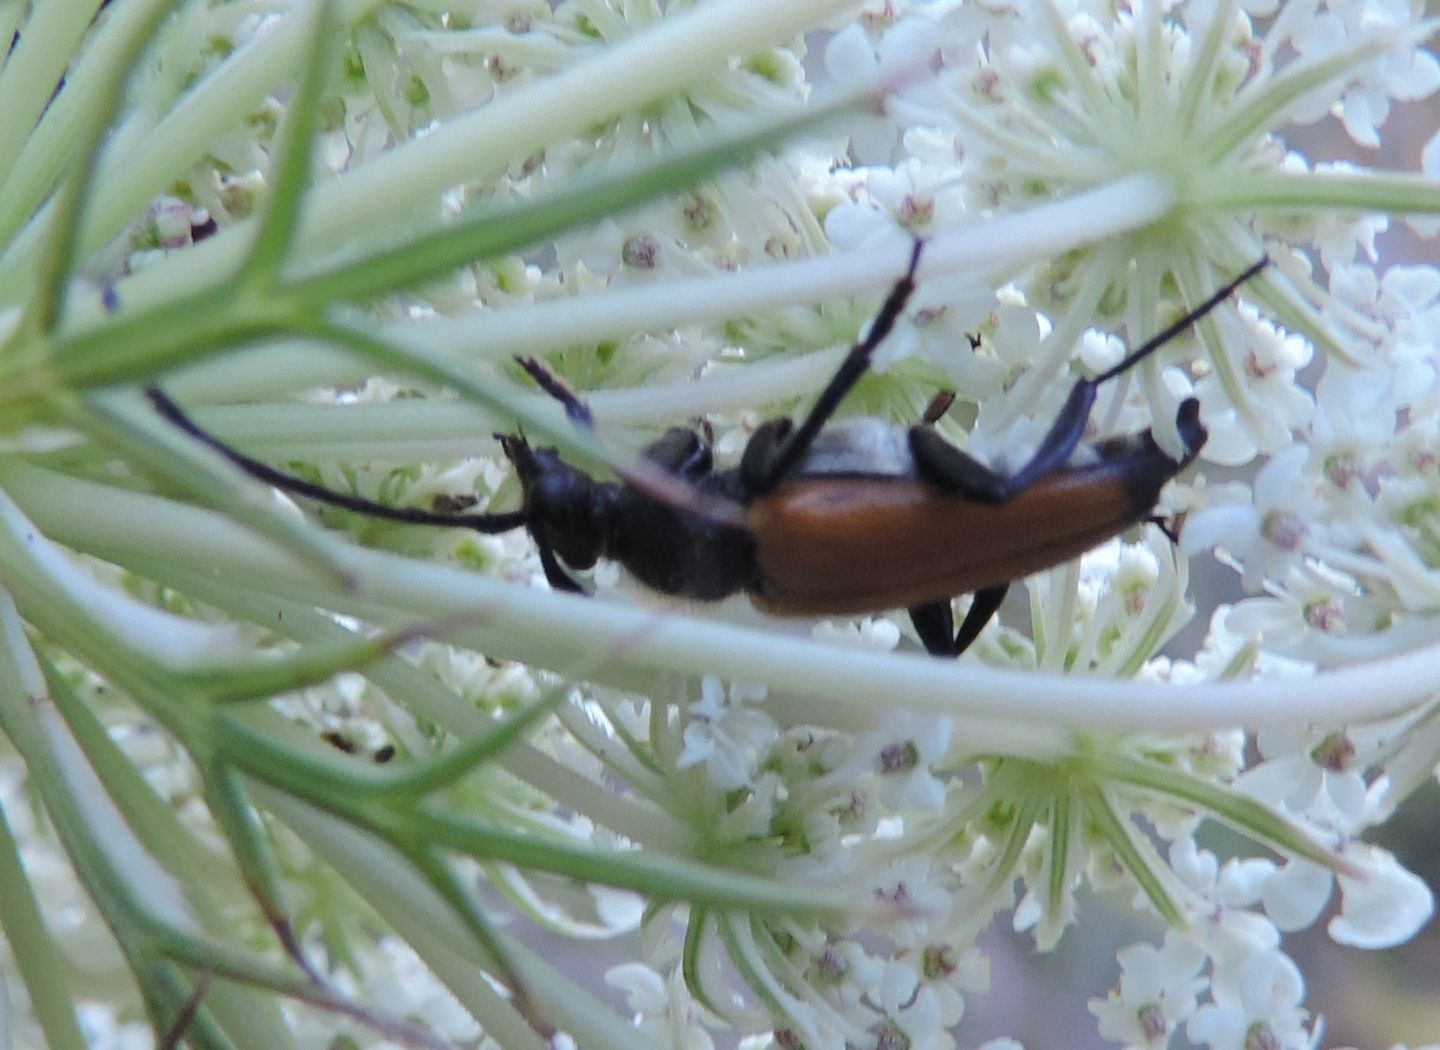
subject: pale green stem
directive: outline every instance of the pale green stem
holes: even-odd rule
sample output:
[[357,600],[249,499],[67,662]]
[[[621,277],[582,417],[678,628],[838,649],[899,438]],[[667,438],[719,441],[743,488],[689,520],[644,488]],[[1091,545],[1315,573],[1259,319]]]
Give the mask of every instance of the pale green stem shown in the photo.
[[1175,879],[1166,877],[1170,870],[1149,840],[1139,835],[1127,815],[1122,815],[1110,793],[1101,784],[1087,783],[1080,787],[1080,799],[1087,821],[1136,881],[1158,914],[1169,926],[1183,929],[1187,924],[1183,913],[1171,894],[1169,884]]
[[615,776],[644,798],[662,808],[666,802],[674,802],[674,787],[652,769],[643,764],[638,757],[622,746],[614,735],[605,728],[592,722],[586,713],[571,706],[557,712],[557,718],[571,735]]
[[[987,112],[966,95],[947,89],[945,93],[948,116],[968,133],[987,143],[1016,169],[1049,181],[1082,185],[1102,180],[1108,167],[1101,156],[1082,149],[1058,150],[1040,145],[1053,134],[1048,127],[1036,128],[1028,135],[999,125],[994,115]],[[1033,125],[1041,123],[1028,111],[1024,111],[1026,122]]]
[[0,724],[26,760],[55,822],[63,829],[66,848],[102,905],[130,911],[129,920],[163,923],[175,930],[200,935],[200,926],[179,883],[154,858],[137,839],[49,697],[48,687],[28,653],[15,647],[24,641],[16,610],[7,593],[1,609],[9,659],[0,663],[0,674],[9,680],[0,691]]
[[[415,223],[417,212],[432,213],[441,193],[452,186],[483,179],[509,163],[672,92],[678,91],[724,69],[734,56],[752,54],[823,22],[849,5],[843,0],[721,0],[667,19],[656,28],[604,49],[560,73],[524,86],[436,129],[433,133],[401,144],[342,177],[322,183],[308,199],[297,239],[315,257],[355,234],[353,216],[363,213],[371,244]],[[119,286],[123,301],[138,309],[171,300],[212,283],[235,268],[247,244],[251,222],[236,225],[179,256],[144,270]],[[286,68],[293,67],[303,33],[296,27],[290,44],[297,49]],[[171,179],[176,168],[173,158],[164,169]],[[211,132],[200,132],[196,139],[208,143]],[[0,287],[8,271],[0,269]],[[154,192],[149,188],[139,206]]]
[[[258,785],[253,790],[262,803],[299,832],[310,847],[326,858],[420,955],[465,1006],[508,1048],[545,1046],[531,1041],[518,1014],[509,1003],[494,996],[476,966],[486,960],[455,922],[446,920],[448,910],[430,885],[419,878],[396,851],[349,826],[278,791]],[[586,1050],[659,1050],[615,1013],[513,940],[502,937],[504,950],[520,976],[535,1005],[556,1024],[572,1032]]]
[[1052,600],[1044,603],[1040,611],[1041,620],[1036,636],[1047,640],[1043,648],[1037,647],[1040,670],[1056,673],[1061,672],[1067,663],[1072,646],[1071,628],[1075,621],[1075,609],[1078,602],[1080,563],[1074,560],[1048,578],[1048,593]]
[[1014,384],[999,411],[992,418],[990,424],[998,430],[1012,422],[1038,401],[1043,391],[1051,387],[1072,356],[1075,345],[1094,315],[1111,277],[1116,271],[1115,260],[1126,252],[1123,242],[1099,244],[1093,264],[1082,268],[1081,279],[1063,315],[1054,320],[1054,326],[1040,344],[1036,360],[1030,362],[1025,374]]
[[1175,133],[1188,136],[1193,133],[1197,115],[1203,100],[1210,97],[1213,83],[1221,67],[1216,59],[1234,24],[1235,0],[1223,0],[1211,8],[1211,14],[1199,47],[1193,49],[1185,74],[1179,78],[1182,93],[1174,124]]
[[1197,158],[1194,171],[1211,172],[1228,156],[1256,141],[1269,129],[1282,122],[1282,114],[1309,93],[1323,88],[1355,69],[1366,60],[1376,56],[1400,42],[1404,34],[1388,33],[1361,38],[1345,49],[1316,59],[1297,61],[1276,75],[1251,79],[1225,106],[1217,106],[1209,115],[1208,125],[1192,138],[1191,145]]
[[717,916],[717,929],[724,941],[729,959],[751,990],[765,1003],[774,1017],[788,1019],[802,1037],[802,1046],[819,1045],[819,1033],[806,1023],[809,1019],[811,1004],[799,1004],[782,985],[770,969],[763,954],[754,939],[749,915],[728,913]]
[[174,614],[140,600],[100,580],[40,534],[9,496],[0,490],[0,551],[5,555],[0,575],[13,589],[22,578],[30,594],[46,594],[76,610],[84,610],[91,628],[113,638],[114,646],[137,659],[148,659],[169,667],[186,667],[215,658],[239,660],[247,650],[233,625],[217,625]]
[[[453,352],[472,358],[500,359],[690,324],[718,322],[808,302],[864,294],[879,296],[900,274],[908,259],[909,245],[897,243],[882,249],[845,252],[698,278],[684,278],[495,310],[464,318],[438,319],[385,330],[385,338],[430,356]],[[1130,175],[1089,191],[1013,213],[959,223],[927,238],[919,278],[964,272],[981,279],[1012,272],[1036,260],[1057,257],[1076,248],[1141,228],[1163,217],[1176,203],[1168,180],[1156,175]],[[337,356],[325,353],[297,362],[291,349],[260,351],[191,368],[173,386],[217,398],[230,384],[245,383],[244,392],[255,392],[256,377],[281,366],[295,387],[350,381],[374,372],[362,365],[336,372]],[[276,389],[262,378],[263,389]]]
[[[614,792],[596,791],[596,784],[525,743],[518,743],[496,759],[496,763],[562,805],[642,845],[672,853],[682,853],[692,842],[687,830],[661,811]],[[210,572],[175,572],[172,566],[172,583],[185,593],[236,616],[267,627],[303,643],[333,645],[354,636],[314,610],[314,602],[289,602],[266,598],[230,586]],[[368,664],[363,674],[392,697],[402,698],[408,710],[434,721],[464,740],[494,728],[494,723],[433,678],[401,658],[386,657]],[[135,567],[142,575],[154,570],[138,561]],[[518,813],[511,819],[528,822],[529,818]]]
[[24,24],[18,42],[6,37],[5,47],[13,47],[0,72],[0,97],[6,101],[4,119],[0,121],[0,156],[7,178],[13,171],[14,163],[21,153],[21,145],[60,82],[75,47],[85,32],[99,7],[98,0],[75,2],[32,4],[30,16]]
[[[64,961],[47,927],[20,857],[19,847],[0,808],[0,887],[0,925],[31,999],[31,1009],[50,1046],[56,1050],[84,1050],[87,1044],[81,1033],[71,1000],[72,990]],[[47,686],[32,651],[10,594],[0,590],[0,680],[0,686],[15,702],[43,704]],[[9,1020],[0,1016],[0,1043],[4,1043]],[[7,723],[7,717],[0,714],[0,725]]]
[[[193,409],[190,414],[203,427],[257,458],[277,461],[302,460],[309,463],[366,462],[405,464],[453,460],[497,451],[493,433],[513,427],[514,420],[471,404],[442,399],[407,399],[333,406],[294,402],[213,406]],[[676,421],[719,412],[738,412],[815,393],[831,377],[843,351],[839,347],[800,355],[779,356],[743,366],[717,368],[699,380],[588,392],[585,397],[601,426],[672,424]],[[193,386],[189,382],[167,382],[167,388],[187,400]],[[236,364],[243,358],[225,358],[223,363]],[[535,396],[537,406],[546,399]]]
[[693,837],[685,827],[660,809],[631,800],[624,795],[598,789],[594,781],[584,777],[529,745],[521,745],[513,748],[498,760],[499,764],[538,790],[546,793],[563,805],[622,835],[638,845],[663,852],[680,853],[693,846]]
[[436,890],[393,847],[343,821],[263,784],[250,784],[255,799],[289,826],[387,920],[466,1007],[509,1050],[542,1050],[546,1045],[507,1001],[494,993],[483,968],[493,962],[471,937]]
[[1160,3],[1144,3],[1137,14],[1136,21],[1140,23],[1135,35],[1137,89],[1135,103],[1137,111],[1134,138],[1153,141],[1175,129],[1168,123],[1172,115],[1173,101],[1165,73],[1170,61],[1164,14]]
[[[77,255],[75,251],[85,207],[91,195],[97,171],[98,150],[114,117],[120,112],[131,75],[148,42],[150,26],[133,19],[124,24],[112,63],[102,76],[102,94],[96,106],[77,122],[70,161],[47,211],[44,240],[36,265],[35,287],[25,307],[30,328],[40,336],[51,337],[64,312]],[[173,3],[158,8],[156,16],[168,12]]]
[[[0,924],[15,967],[23,981],[30,1000],[29,1007],[50,1050],[86,1050],[88,1043],[81,1031],[74,1009],[73,990],[68,979],[66,964],[48,930],[21,859],[19,847],[3,811],[0,807],[0,884],[5,890],[0,895]],[[7,1045],[13,1031],[9,1017],[0,1016],[0,1045]]]
[[1398,730],[1395,739],[1404,741],[1397,754],[1391,754],[1383,764],[1385,775],[1390,782],[1389,799],[1400,800],[1409,798],[1412,792],[1431,781],[1440,762],[1440,704],[1435,704]]
[[[85,222],[77,244],[77,257],[84,258],[120,231],[208,149],[219,129],[237,127],[296,66],[305,48],[308,19],[302,9],[283,18],[242,47],[192,89],[155,129],[137,143],[132,135],[116,137],[98,160],[95,195],[88,203]],[[51,208],[45,207],[12,239],[0,261],[0,287],[25,287],[21,276],[30,270],[46,236]],[[9,189],[0,201],[0,222],[36,207],[49,189],[53,164],[46,155],[31,178],[15,184],[13,201]],[[41,140],[47,154],[70,148],[73,128],[56,127],[54,144]],[[167,301],[178,288],[160,288],[157,301]],[[83,120],[84,111],[77,111],[73,120]],[[217,270],[193,276],[213,277]],[[189,264],[173,268],[184,274]]]
[[241,522],[262,531],[303,558],[328,567],[336,574],[336,584],[349,585],[329,558],[334,541],[308,521],[285,511],[276,501],[273,491],[250,478],[238,477],[232,464],[159,417],[137,389],[124,388],[99,391],[85,400],[83,410],[75,412],[76,423],[110,451],[152,477],[164,478],[166,483],[234,516]]
[[1052,915],[1063,915],[1065,901],[1072,892],[1074,877],[1072,858],[1082,854],[1081,836],[1082,831],[1074,793],[1063,789],[1054,796],[1048,823],[1050,838],[1048,849],[1047,893],[1048,909]]
[[0,477],[42,528],[64,543],[122,560],[133,553],[148,559],[161,549],[180,567],[205,568],[245,586],[364,614],[387,608],[391,626],[461,615],[483,617],[482,626],[457,632],[457,638],[481,651],[546,667],[567,667],[600,653],[625,650],[625,668],[606,671],[623,688],[655,687],[645,670],[712,674],[769,686],[774,691],[824,695],[832,705],[874,706],[879,696],[900,695],[915,709],[986,719],[1001,711],[1019,723],[1081,729],[1196,729],[1370,720],[1402,712],[1431,697],[1439,645],[1302,679],[1172,686],[1004,670],[910,654],[854,651],[676,613],[666,613],[515,586],[449,565],[421,563],[374,551],[353,550],[351,565],[364,584],[365,601],[333,592],[316,572],[212,513],[8,463]]
[[[52,190],[64,165],[73,157],[80,130],[105,103],[115,67],[126,61],[131,33],[149,34],[163,12],[171,6],[173,0],[145,0],[109,7],[104,30],[93,34],[82,52],[65,72],[65,85],[46,108],[15,156],[14,162],[0,186],[0,241],[6,242],[30,218]],[[129,140],[148,119],[134,112],[111,135],[110,147]],[[22,131],[31,126],[15,122],[13,126]],[[63,9],[68,5],[56,4],[45,7]],[[44,229],[43,223],[33,227],[38,232]]]
[[1122,116],[1104,92],[1089,63],[1070,31],[1065,14],[1054,0],[1042,0],[1040,7],[1055,47],[1055,51],[1066,71],[1069,83],[1083,99],[1085,110],[1103,142],[1126,142],[1134,133],[1133,126],[1123,126],[1117,123]]
[[1307,211],[1331,211],[1417,215],[1440,214],[1440,180],[1416,174],[1377,171],[1295,173],[1275,171],[1231,171],[1188,184],[1184,191],[1187,204],[1208,210],[1245,212],[1258,210]]
[[1140,673],[1146,661],[1161,649],[1165,642],[1191,615],[1184,602],[1188,581],[1188,561],[1180,557],[1174,561],[1174,572],[1162,572],[1163,589],[1152,590],[1146,597],[1143,616],[1130,618],[1125,623],[1125,635],[1116,647],[1112,665],[1104,670],[1119,678],[1130,678]]

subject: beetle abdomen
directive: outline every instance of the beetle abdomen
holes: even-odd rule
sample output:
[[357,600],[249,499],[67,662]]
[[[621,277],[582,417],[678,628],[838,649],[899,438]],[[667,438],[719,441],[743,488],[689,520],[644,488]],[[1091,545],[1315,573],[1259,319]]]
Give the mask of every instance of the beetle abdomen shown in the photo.
[[1141,481],[1126,470],[1126,458],[1057,472],[1004,504],[988,504],[945,493],[916,480],[876,477],[795,479],[748,507],[748,521],[755,538],[760,581],[752,596],[763,609],[785,615],[849,614],[919,605],[1010,582],[1076,557],[1150,514],[1161,487],[1174,472],[1176,464]]

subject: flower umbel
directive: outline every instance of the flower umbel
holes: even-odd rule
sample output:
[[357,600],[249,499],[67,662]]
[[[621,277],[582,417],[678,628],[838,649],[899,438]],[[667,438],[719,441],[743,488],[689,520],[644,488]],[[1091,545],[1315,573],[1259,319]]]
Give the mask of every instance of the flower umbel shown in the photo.
[[[307,1043],[628,1047],[935,1048],[974,1044],[966,1009],[993,981],[981,933],[998,916],[1046,951],[1117,897],[1154,931],[1082,990],[1102,1037],[1129,1047],[1311,1048],[1326,1010],[1284,937],[1321,921],[1341,945],[1383,949],[1409,939],[1432,915],[1433,894],[1394,854],[1363,840],[1440,762],[1434,649],[1440,602],[1440,270],[1388,259],[1387,228],[1433,234],[1440,207],[1440,135],[1420,149],[1420,172],[1382,171],[1300,151],[1296,128],[1320,124],[1368,149],[1385,144],[1392,110],[1440,88],[1422,7],[1407,0],[906,2],[711,0],[378,4],[133,1],[10,6],[0,83],[0,611],[0,900],[11,1043],[67,1047],[133,1038],[218,1047]],[[504,516],[516,505],[515,473],[490,436],[522,433],[577,463],[636,476],[633,449],[692,419],[728,468],[762,420],[806,410],[899,272],[914,236],[925,240],[917,291],[842,411],[909,426],[937,404],[936,430],[1001,473],[1028,460],[1077,379],[1099,375],[1265,255],[1269,268],[1133,372],[1101,384],[1086,440],[1151,431],[1162,449],[1180,448],[1177,406],[1197,397],[1210,440],[1144,526],[1028,581],[958,663],[921,656],[903,610],[820,624],[759,620],[739,602],[706,611],[661,607],[608,564],[571,566],[592,598],[550,592],[557,566],[525,534],[429,529],[331,512],[322,529],[157,418],[136,388],[157,383],[245,454],[377,503]],[[538,954],[538,929],[585,941],[639,930],[640,957],[610,970],[608,1000]],[[539,356],[595,413],[593,431],[531,391],[514,355]],[[1246,596],[1229,605],[1189,582],[1234,570]],[[1240,832],[1236,855],[1216,852],[1211,823]],[[1198,642],[1182,631],[1200,604],[1211,630]]]

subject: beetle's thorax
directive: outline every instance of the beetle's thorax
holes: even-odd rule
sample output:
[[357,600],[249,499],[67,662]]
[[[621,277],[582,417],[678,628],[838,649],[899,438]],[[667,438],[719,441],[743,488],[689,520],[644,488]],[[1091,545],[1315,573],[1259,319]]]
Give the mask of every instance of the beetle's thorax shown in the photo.
[[614,485],[597,482],[584,472],[564,462],[553,449],[525,447],[523,456],[512,455],[523,490],[529,530],[542,547],[548,547],[570,567],[582,570],[591,568],[605,552],[605,526],[614,497]]
[[[750,588],[756,577],[753,539],[746,529],[721,524],[691,510],[681,509],[624,484],[606,486],[611,503],[606,514],[604,555],[622,564],[638,581],[652,590],[693,601],[716,601]],[[728,497],[729,473],[696,479],[692,487],[702,496]]]
[[[623,482],[599,481],[563,461],[555,450],[527,446],[508,449],[522,484],[529,529],[541,547],[550,549],[571,569],[588,570],[603,556],[618,562],[643,585],[657,592],[698,601],[718,600],[750,587],[755,577],[753,540],[745,529],[723,525],[692,511],[674,506]],[[706,475],[691,482],[697,494],[734,499],[733,474]]]

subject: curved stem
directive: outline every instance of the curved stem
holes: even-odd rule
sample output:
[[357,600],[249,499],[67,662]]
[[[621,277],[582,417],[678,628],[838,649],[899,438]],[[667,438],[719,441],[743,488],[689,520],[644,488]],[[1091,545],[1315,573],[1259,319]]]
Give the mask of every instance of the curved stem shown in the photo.
[[873,709],[876,695],[903,693],[915,709],[988,720],[1000,709],[1019,724],[1094,730],[1114,729],[1211,730],[1239,725],[1255,727],[1377,719],[1408,710],[1433,695],[1438,645],[1301,678],[1172,686],[998,669],[917,655],[855,651],[676,613],[667,613],[519,587],[449,566],[423,563],[376,551],[352,550],[350,566],[363,582],[364,599],[329,591],[325,578],[215,514],[15,464],[4,464],[0,479],[37,523],[62,542],[118,561],[164,548],[177,566],[220,572],[243,586],[392,622],[457,615],[479,616],[483,625],[456,632],[463,643],[498,656],[563,669],[586,655],[627,646],[626,667],[604,677],[621,688],[654,686],[649,674],[665,671],[720,675],[767,686],[777,694],[808,693],[826,697],[831,706]]

